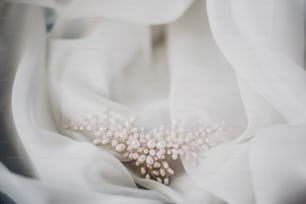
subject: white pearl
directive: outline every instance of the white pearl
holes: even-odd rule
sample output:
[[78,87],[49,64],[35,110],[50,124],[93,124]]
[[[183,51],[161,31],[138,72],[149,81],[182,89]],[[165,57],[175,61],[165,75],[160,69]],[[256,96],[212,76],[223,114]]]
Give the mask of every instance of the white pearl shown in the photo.
[[125,122],[125,126],[126,128],[130,128],[130,123],[129,122]]
[[107,133],[107,136],[111,137],[112,135],[113,137],[114,132],[111,130],[110,129]]
[[151,149],[150,152],[149,152],[151,156],[155,156],[155,152],[156,154],[155,150]]
[[91,142],[95,145],[97,145],[101,143],[101,139],[99,138],[96,139]]
[[120,139],[125,140],[128,138],[128,134],[127,134],[123,132],[121,132],[120,135]]
[[135,138],[132,142],[132,146],[136,149],[140,147],[140,142],[137,140]]
[[140,147],[140,149],[139,147],[137,151],[140,153],[143,152],[144,148],[145,147]]
[[162,183],[162,179],[158,177],[155,179],[160,183]]
[[100,131],[104,132],[106,128],[103,126],[99,128],[99,132]]
[[173,160],[175,160],[179,157],[178,156],[177,154],[173,154],[172,157]]
[[154,162],[154,160],[151,156],[147,156],[146,161],[146,162],[148,165],[152,165]]
[[155,148],[156,144],[155,140],[152,139],[147,142],[147,146],[151,149]]
[[163,178],[166,174],[165,169],[161,168],[160,170],[160,174]]
[[152,173],[153,175],[158,176],[159,176],[159,171],[155,170],[153,170]]
[[137,133],[138,132],[138,128],[133,128],[132,131],[133,133]]
[[141,167],[141,173],[142,175],[146,174],[146,169],[143,167]]
[[133,147],[132,146],[128,146],[127,150],[128,152],[132,152],[133,151]]
[[183,144],[182,149],[185,151],[189,150],[189,146],[188,145],[184,145]]
[[197,140],[198,145],[202,145],[204,142],[204,140],[200,138],[200,139]]
[[111,144],[113,147],[117,145],[118,143],[119,142],[115,139],[113,140],[112,140]]
[[126,152],[122,155],[126,158],[129,157],[129,152]]
[[144,154],[148,154],[149,153],[149,149],[145,148],[147,149],[144,149]]
[[110,140],[107,138],[106,138],[102,140],[102,144],[104,145],[109,144]]
[[145,138],[141,138],[138,140],[142,143],[146,143],[146,142]]
[[169,178],[165,178],[163,183],[166,185],[169,185]]
[[126,146],[125,144],[118,144],[115,149],[117,152],[123,152],[125,150]]
[[139,162],[142,163],[146,161],[146,156],[144,155],[140,155],[138,159]]
[[[99,137],[103,136],[103,132],[102,131],[98,131],[95,133],[95,137]],[[81,130],[81,129],[80,128],[80,130]]]
[[176,149],[172,149],[172,154],[178,154],[178,150]]
[[136,140],[137,139],[139,138],[139,134],[138,133],[134,133],[133,136]]
[[171,176],[172,174],[173,176],[174,172],[172,168],[168,168],[167,171]]
[[166,142],[164,141],[159,141],[158,143],[157,141],[157,146],[156,144],[157,148],[161,149],[165,147],[166,146]]
[[160,158],[164,155],[159,151],[156,153],[156,155],[159,159]]
[[168,169],[169,168],[169,164],[165,161],[163,161],[162,164],[165,169]]
[[161,166],[162,165],[158,162],[155,162],[153,166],[155,167],[153,168],[160,168]]
[[148,141],[151,137],[151,135],[150,134],[146,134],[145,137]]
[[184,143],[183,137],[182,139],[181,137],[177,139],[177,143],[180,144],[180,145]]
[[134,161],[135,160],[138,159],[139,155],[138,153],[134,153],[133,156]]

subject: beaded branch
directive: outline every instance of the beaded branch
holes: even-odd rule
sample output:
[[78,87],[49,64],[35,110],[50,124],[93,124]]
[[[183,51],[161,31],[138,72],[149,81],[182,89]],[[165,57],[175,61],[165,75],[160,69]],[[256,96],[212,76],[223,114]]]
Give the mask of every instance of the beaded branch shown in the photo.
[[128,121],[122,122],[118,121],[111,117],[105,112],[102,119],[98,116],[94,116],[89,118],[84,118],[82,122],[69,121],[64,128],[89,134],[95,138],[92,142],[95,145],[109,146],[126,158],[135,163],[139,170],[140,175],[145,178],[155,180],[166,185],[170,184],[170,178],[175,172],[168,162],[170,160],[176,160],[179,158],[197,163],[200,157],[204,152],[217,145],[223,143],[229,134],[230,128],[225,128],[223,124],[208,125],[199,120],[199,128],[193,132],[188,132],[183,129],[178,127],[178,123],[174,121],[169,129],[161,125],[159,129],[155,129],[148,131],[144,128],[138,128],[135,123],[135,118],[133,115]]

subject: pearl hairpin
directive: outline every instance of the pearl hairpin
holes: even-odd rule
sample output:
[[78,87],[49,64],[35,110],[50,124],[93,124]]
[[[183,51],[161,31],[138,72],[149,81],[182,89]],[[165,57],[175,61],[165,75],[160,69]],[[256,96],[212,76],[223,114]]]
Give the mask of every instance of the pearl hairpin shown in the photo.
[[162,126],[158,129],[154,129],[151,132],[147,131],[143,128],[139,128],[135,125],[136,119],[133,115],[128,121],[122,122],[116,121],[105,112],[102,119],[98,116],[94,116],[90,118],[85,118],[82,122],[78,123],[70,121],[66,124],[65,128],[75,131],[88,133],[96,138],[91,142],[96,145],[107,145],[113,147],[115,151],[132,161],[134,161],[139,170],[140,175],[148,179],[152,179],[169,186],[170,181],[170,177],[175,173],[168,163],[169,159],[175,160],[179,158],[197,163],[199,158],[203,152],[218,144],[223,143],[229,133],[230,129],[225,128],[223,124],[216,124],[212,126],[199,121],[199,127],[196,131],[190,132],[186,132],[183,128],[179,128],[175,120],[170,128],[166,128]]

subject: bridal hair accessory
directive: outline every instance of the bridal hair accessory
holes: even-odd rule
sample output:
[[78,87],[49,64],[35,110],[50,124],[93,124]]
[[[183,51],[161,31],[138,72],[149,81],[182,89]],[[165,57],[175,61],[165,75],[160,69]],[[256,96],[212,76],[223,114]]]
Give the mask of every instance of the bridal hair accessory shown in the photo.
[[148,132],[145,128],[140,128],[136,126],[136,119],[133,115],[128,121],[121,122],[112,118],[106,111],[102,119],[96,115],[90,118],[84,118],[82,122],[78,123],[74,121],[69,121],[65,127],[66,128],[74,131],[87,133],[94,137],[92,143],[96,145],[110,146],[124,157],[134,162],[138,169],[140,175],[147,179],[152,179],[169,186],[171,176],[175,173],[173,169],[168,162],[170,160],[177,160],[179,157],[184,160],[188,160],[197,164],[199,159],[204,152],[217,145],[223,143],[227,140],[230,130],[229,128],[225,128],[223,123],[212,125],[208,125],[199,120],[199,128],[194,131],[188,132],[178,126],[178,122],[174,121],[169,129],[163,126]]

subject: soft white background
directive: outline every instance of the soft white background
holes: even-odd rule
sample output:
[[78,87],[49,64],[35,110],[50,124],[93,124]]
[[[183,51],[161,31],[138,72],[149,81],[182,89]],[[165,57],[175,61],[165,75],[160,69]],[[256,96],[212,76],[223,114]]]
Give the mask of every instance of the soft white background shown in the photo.
[[[17,29],[21,39],[16,57],[17,72],[15,77],[12,95],[13,118],[21,141],[28,155],[38,180],[25,179],[8,172],[4,166],[0,168],[0,190],[20,203],[160,203],[201,203],[260,204],[305,203],[306,181],[306,76],[304,68],[305,33],[304,28],[304,0],[156,0],[69,0],[65,1],[39,0],[12,0],[7,16],[11,22],[21,21],[23,26]],[[211,121],[223,121],[234,130],[236,140],[210,150],[195,169],[187,163],[177,169],[178,173],[169,187],[134,176],[116,157],[106,150],[91,145],[87,136],[62,130],[67,118],[78,119],[83,116],[102,111],[107,106],[117,118],[126,119],[132,114],[136,114],[140,125],[155,127],[161,124],[170,124],[172,119],[179,119],[184,127],[192,129],[199,118]],[[50,33],[46,33],[43,12],[43,7],[54,8],[58,16],[53,29]],[[135,181],[149,190],[138,189]],[[3,32],[10,33],[13,25]],[[164,25],[153,29],[151,25]]]

